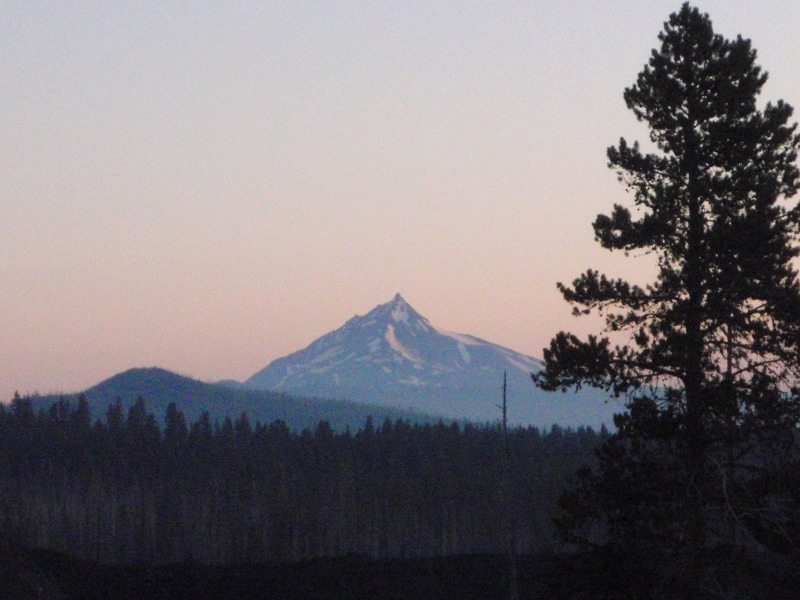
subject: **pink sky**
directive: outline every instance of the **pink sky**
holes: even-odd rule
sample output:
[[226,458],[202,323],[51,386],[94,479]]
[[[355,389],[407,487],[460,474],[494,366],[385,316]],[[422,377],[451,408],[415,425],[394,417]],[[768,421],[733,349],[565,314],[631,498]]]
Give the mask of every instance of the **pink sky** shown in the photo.
[[[537,357],[557,330],[590,331],[597,323],[575,321],[554,287],[591,267],[646,282],[652,265],[647,258],[627,259],[606,254],[593,242],[590,224],[595,215],[629,199],[606,166],[605,148],[624,136],[631,140],[647,136],[621,99],[647,59],[664,21],[680,2],[407,2],[395,7],[368,2],[184,3],[43,3],[8,0],[0,8],[0,394],[81,390],[132,366],[159,366],[204,380],[246,377],[398,293],[439,328],[468,333]],[[763,98],[800,105],[799,2],[717,0],[699,4],[723,35],[750,37],[770,78]]]

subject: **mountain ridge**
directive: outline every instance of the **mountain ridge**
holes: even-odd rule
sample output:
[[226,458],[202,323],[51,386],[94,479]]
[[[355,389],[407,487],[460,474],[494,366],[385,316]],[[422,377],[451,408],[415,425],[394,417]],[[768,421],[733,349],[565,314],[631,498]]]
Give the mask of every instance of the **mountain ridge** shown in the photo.
[[324,419],[337,431],[359,430],[369,417],[377,422],[401,419],[411,422],[436,423],[441,417],[383,407],[331,399],[308,398],[277,392],[248,389],[231,381],[207,383],[157,367],[131,368],[116,374],[80,392],[67,394],[35,396],[30,399],[34,410],[46,409],[61,398],[74,401],[81,395],[85,395],[93,419],[104,419],[109,406],[119,400],[126,409],[142,397],[148,411],[162,421],[169,404],[173,402],[189,424],[196,422],[204,412],[208,412],[211,422],[222,422],[226,418],[236,419],[246,412],[251,423],[260,422],[267,425],[281,419],[292,430],[313,429]]

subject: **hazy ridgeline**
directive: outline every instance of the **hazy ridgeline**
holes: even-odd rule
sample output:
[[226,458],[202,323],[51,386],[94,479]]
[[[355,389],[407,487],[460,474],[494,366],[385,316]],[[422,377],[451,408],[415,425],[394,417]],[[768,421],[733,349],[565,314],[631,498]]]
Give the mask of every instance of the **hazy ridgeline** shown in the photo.
[[504,551],[507,532],[501,506],[510,506],[519,552],[537,552],[552,544],[551,515],[558,496],[580,464],[593,461],[593,450],[605,435],[589,429],[541,431],[533,427],[510,430],[512,459],[509,471],[510,501],[501,501],[503,442],[500,426],[413,425],[401,420],[374,425],[369,419],[358,432],[336,433],[324,420],[313,430],[294,433],[282,422],[252,425],[246,415],[214,424],[206,415],[190,425],[173,405],[168,409],[163,430],[141,400],[125,411],[119,402],[110,406],[105,420],[92,422],[86,401],[71,404],[64,400],[36,413],[26,399],[15,398],[9,406],[0,405],[0,520],[5,543],[47,548],[105,562],[164,563],[187,560],[214,563],[296,560],[355,553],[378,557],[411,557]]

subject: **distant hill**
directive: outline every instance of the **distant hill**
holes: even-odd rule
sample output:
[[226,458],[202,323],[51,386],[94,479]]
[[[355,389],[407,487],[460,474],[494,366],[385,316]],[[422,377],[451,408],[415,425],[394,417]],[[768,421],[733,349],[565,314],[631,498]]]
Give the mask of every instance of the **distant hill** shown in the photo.
[[[225,417],[238,418],[244,411],[252,422],[268,423],[283,419],[292,430],[312,429],[322,420],[328,421],[334,429],[342,431],[347,428],[355,431],[363,426],[369,415],[377,424],[388,418],[392,420],[403,419],[412,422],[437,422],[439,417],[395,409],[388,407],[357,404],[348,401],[307,398],[276,392],[248,389],[235,382],[205,383],[158,368],[134,368],[116,375],[84,391],[94,419],[103,418],[110,404],[120,399],[125,407],[129,407],[140,397],[145,400],[148,411],[163,420],[168,405],[173,402],[190,423],[196,421],[204,411],[208,412],[212,421],[222,421]],[[41,396],[32,399],[33,408],[46,408],[61,396]],[[73,399],[80,395],[76,393],[66,396]]]
[[304,396],[335,397],[404,409],[410,409],[478,422],[497,421],[500,415],[497,405],[501,400],[503,373],[508,373],[509,422],[518,425],[532,425],[547,428],[555,423],[566,427],[612,425],[613,413],[621,411],[621,406],[596,390],[583,390],[578,393],[547,393],[533,386],[530,375],[542,368],[542,361],[476,337],[437,328],[410,306],[399,293],[391,301],[376,307],[365,315],[353,317],[341,327],[324,335],[303,349],[274,361],[243,383],[249,388],[287,392]]

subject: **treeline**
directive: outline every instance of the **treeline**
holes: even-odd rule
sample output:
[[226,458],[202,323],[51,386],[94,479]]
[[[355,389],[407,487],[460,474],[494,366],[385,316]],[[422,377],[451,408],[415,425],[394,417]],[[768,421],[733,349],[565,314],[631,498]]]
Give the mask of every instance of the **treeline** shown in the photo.
[[557,498],[580,464],[589,462],[606,431],[518,428],[510,430],[511,462],[507,472],[510,499],[501,498],[503,439],[500,427],[451,424],[415,425],[399,420],[374,424],[369,418],[359,431],[337,433],[323,420],[313,429],[294,434],[282,421],[252,424],[247,415],[212,423],[207,413],[190,425],[173,404],[167,409],[163,427],[140,399],[126,411],[119,401],[110,405],[105,419],[93,421],[86,400],[61,400],[36,412],[28,400],[16,396],[10,405],[0,405],[0,525],[5,544],[47,548],[107,563],[167,563],[190,560],[206,563],[288,561],[353,554],[384,558],[503,552],[507,538],[506,519],[512,519],[519,552],[536,552],[547,548],[552,540],[551,515]]
[[[344,400],[302,397],[280,392],[250,389],[234,382],[213,384],[203,382],[158,368],[134,368],[118,374],[84,391],[93,420],[105,418],[109,404],[117,399],[121,400],[125,412],[140,397],[146,398],[148,409],[155,413],[161,425],[169,404],[174,403],[190,423],[199,420],[206,411],[212,421],[224,421],[226,416],[236,417],[246,412],[253,422],[270,423],[279,419],[285,421],[291,430],[314,429],[321,420],[327,420],[335,431],[341,431],[349,427],[353,432],[363,426],[368,415],[373,415],[380,423],[385,419],[436,423],[440,418],[432,415],[385,406],[359,404]],[[31,396],[30,401],[35,412],[48,408],[62,397],[77,403],[79,394]]]

